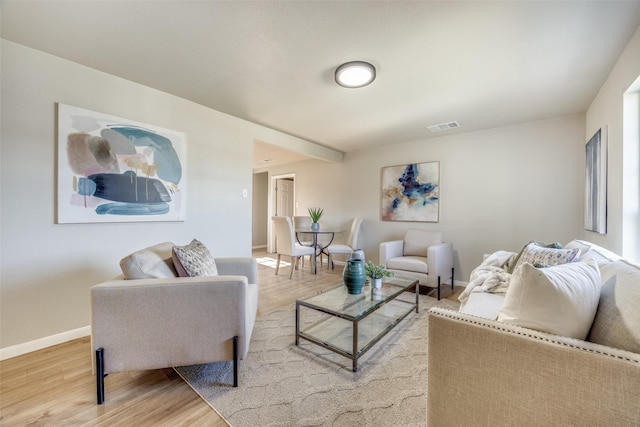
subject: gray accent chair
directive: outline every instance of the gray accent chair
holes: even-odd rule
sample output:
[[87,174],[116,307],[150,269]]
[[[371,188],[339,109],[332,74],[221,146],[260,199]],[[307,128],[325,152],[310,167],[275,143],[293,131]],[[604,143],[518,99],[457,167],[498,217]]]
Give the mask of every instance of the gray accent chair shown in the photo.
[[173,243],[167,242],[141,250],[121,260],[121,268],[136,280],[128,280],[122,277],[96,285],[91,290],[91,334],[97,392],[97,404],[104,403],[104,377],[110,373],[139,370],[158,369],[233,360],[234,386],[238,386],[238,360],[246,358],[256,317],[258,304],[257,263],[253,258],[215,258],[219,276],[210,277],[176,277],[172,259]]

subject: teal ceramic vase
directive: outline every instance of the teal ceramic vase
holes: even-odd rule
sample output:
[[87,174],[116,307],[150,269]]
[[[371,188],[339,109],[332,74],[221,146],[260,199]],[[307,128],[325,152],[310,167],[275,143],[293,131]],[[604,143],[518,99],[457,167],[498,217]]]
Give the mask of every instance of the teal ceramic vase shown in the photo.
[[364,266],[364,261],[356,258],[348,258],[343,274],[343,280],[349,294],[353,294],[357,295],[362,293],[362,290],[366,281],[366,274]]
[[320,225],[319,223],[312,223],[311,226],[311,230],[313,231],[317,231],[315,232],[319,231]]

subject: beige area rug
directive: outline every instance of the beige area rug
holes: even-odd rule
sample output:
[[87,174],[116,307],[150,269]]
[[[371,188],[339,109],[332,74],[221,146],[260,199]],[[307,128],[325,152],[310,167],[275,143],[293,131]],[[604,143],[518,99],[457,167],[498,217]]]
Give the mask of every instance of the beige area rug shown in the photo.
[[239,366],[239,388],[232,388],[232,362],[224,362],[175,368],[179,375],[233,427],[280,426],[426,426],[427,356],[427,313],[429,308],[435,306],[457,310],[459,304],[449,300],[442,300],[420,295],[420,313],[411,313],[360,359],[358,372],[352,372],[351,360],[304,340],[296,347],[294,343],[295,325],[295,305],[257,319],[248,356]]

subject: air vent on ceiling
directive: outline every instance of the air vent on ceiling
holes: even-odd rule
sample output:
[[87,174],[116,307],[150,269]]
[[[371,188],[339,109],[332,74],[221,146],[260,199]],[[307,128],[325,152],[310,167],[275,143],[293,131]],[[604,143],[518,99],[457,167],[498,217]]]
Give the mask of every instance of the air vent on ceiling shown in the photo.
[[432,132],[438,132],[446,130],[453,129],[460,127],[460,125],[457,121],[453,121],[451,122],[443,123],[435,125],[429,126],[428,129]]

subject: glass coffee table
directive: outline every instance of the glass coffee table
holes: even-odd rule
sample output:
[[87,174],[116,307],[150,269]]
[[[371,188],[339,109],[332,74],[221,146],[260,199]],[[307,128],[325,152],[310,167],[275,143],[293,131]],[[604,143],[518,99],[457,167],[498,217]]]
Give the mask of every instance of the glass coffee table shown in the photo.
[[[300,338],[304,339],[351,359],[354,373],[358,368],[358,359],[410,313],[419,311],[419,282],[415,280],[391,277],[384,278],[381,289],[374,289],[367,284],[360,295],[348,294],[345,285],[341,284],[313,296],[296,301],[296,323],[295,344],[299,346]],[[407,291],[415,291],[415,299],[405,297]]]

